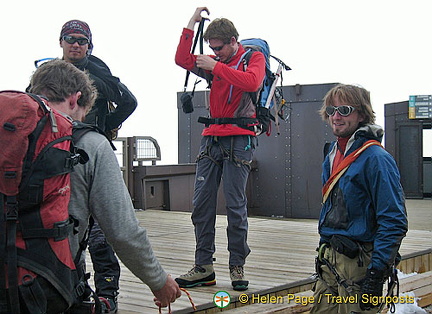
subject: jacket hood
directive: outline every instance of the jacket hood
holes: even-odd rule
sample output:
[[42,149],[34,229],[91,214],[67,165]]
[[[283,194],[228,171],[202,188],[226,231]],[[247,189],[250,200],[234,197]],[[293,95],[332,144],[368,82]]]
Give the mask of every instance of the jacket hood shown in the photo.
[[[367,139],[364,141],[371,140],[376,140],[380,142],[381,144],[384,132],[384,131],[381,126],[373,124],[368,124],[358,128],[350,138],[347,144],[345,151],[345,153],[348,152],[351,147],[357,139],[362,138]],[[336,153],[337,146],[335,141],[331,147],[329,154],[331,162],[331,164]]]
[[383,134],[384,136],[384,131],[382,127],[378,125],[374,124],[368,124],[366,125],[361,127],[354,133],[354,137],[356,140],[359,136],[364,137],[368,139],[372,139],[377,140],[382,143]]

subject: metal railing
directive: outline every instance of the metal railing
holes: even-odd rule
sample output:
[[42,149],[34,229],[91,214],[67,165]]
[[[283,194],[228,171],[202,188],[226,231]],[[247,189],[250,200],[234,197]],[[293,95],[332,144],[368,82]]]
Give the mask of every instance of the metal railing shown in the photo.
[[139,162],[141,166],[143,161],[151,161],[152,165],[156,165],[156,161],[161,160],[161,153],[159,145],[155,139],[149,136],[135,136],[134,139],[135,145],[135,149],[134,160]]
[[152,165],[156,165],[156,161],[161,161],[161,151],[158,142],[152,136],[136,136],[132,137],[120,137],[114,140],[113,143],[117,150],[115,151],[123,176],[125,182],[130,192],[133,188],[133,180],[132,175],[133,167],[137,165],[142,166],[144,162],[151,162]]

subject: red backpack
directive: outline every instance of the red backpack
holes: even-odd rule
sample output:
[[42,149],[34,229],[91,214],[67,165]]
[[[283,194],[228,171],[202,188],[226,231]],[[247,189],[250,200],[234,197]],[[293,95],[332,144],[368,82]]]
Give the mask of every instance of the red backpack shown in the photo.
[[68,207],[70,196],[70,173],[79,161],[79,156],[73,148],[71,121],[46,105],[43,99],[35,95],[16,91],[0,91],[0,246],[0,313],[47,313],[47,304],[51,307],[52,300],[56,300],[57,312],[61,312],[72,306],[84,294],[83,283],[79,278],[71,252],[68,237],[76,227],[74,219],[68,215]]

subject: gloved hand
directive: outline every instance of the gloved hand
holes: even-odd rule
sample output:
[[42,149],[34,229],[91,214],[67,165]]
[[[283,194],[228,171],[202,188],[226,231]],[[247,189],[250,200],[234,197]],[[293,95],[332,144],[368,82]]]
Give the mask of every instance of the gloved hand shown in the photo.
[[379,306],[378,297],[382,296],[383,286],[385,280],[384,275],[384,270],[367,269],[366,276],[362,283],[361,288],[360,308],[364,311]]

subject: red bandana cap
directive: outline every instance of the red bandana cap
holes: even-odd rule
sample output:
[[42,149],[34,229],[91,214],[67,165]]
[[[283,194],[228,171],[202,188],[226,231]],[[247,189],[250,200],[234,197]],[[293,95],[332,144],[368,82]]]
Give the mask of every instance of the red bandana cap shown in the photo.
[[92,34],[90,29],[87,23],[83,21],[77,20],[73,20],[66,22],[63,26],[60,35],[60,40],[65,36],[71,34],[81,34],[85,36],[89,41],[88,52],[88,54],[91,54],[93,47],[92,38]]

